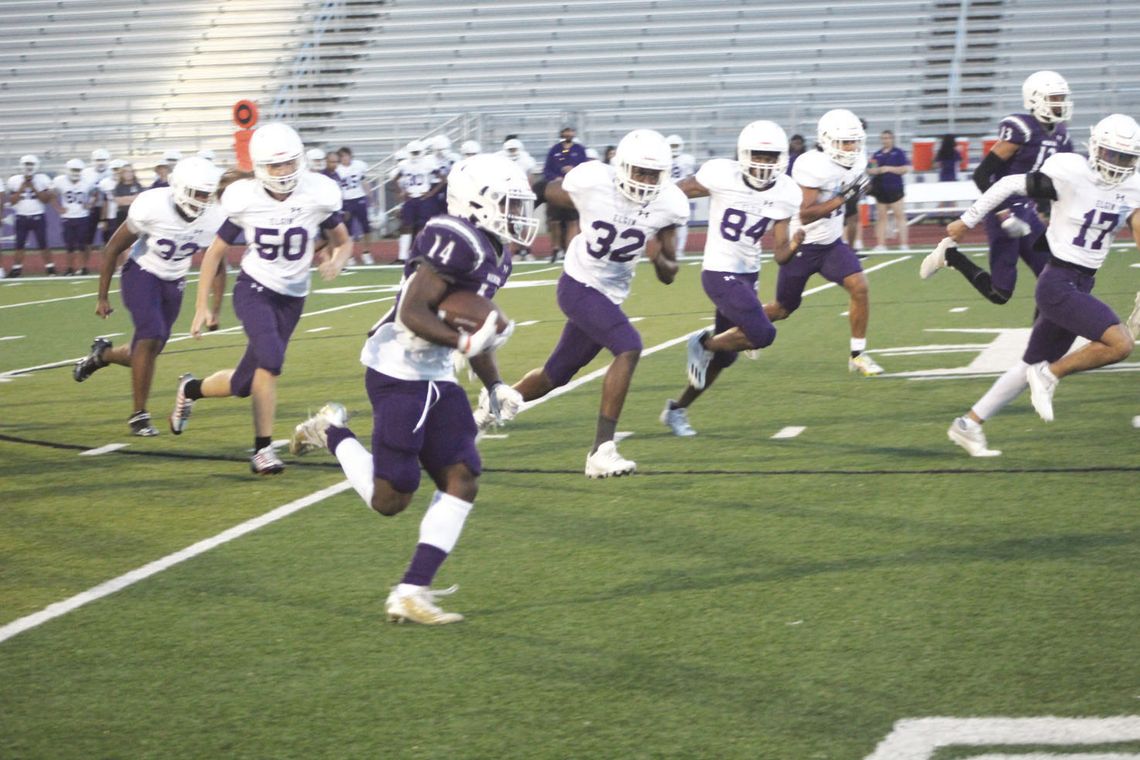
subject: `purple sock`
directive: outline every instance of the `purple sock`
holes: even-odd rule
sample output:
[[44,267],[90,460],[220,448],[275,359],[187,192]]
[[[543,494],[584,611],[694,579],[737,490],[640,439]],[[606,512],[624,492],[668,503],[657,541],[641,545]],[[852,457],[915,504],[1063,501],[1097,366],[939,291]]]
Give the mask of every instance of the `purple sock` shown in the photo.
[[348,438],[355,438],[354,433],[348,427],[330,426],[327,430],[327,442],[329,452],[335,456],[336,447],[344,440]]
[[429,586],[439,568],[447,557],[448,553],[433,545],[418,542],[415,552],[407,570],[401,582],[407,584],[419,586]]

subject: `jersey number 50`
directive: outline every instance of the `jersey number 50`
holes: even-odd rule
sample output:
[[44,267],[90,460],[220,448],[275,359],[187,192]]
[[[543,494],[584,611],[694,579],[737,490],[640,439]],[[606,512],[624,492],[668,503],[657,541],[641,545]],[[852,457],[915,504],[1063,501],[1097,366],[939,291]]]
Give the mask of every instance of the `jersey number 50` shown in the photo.
[[294,261],[301,259],[306,253],[308,241],[308,231],[302,227],[293,227],[282,232],[275,228],[255,228],[254,244],[257,248],[260,257],[269,261],[275,260],[280,254],[285,260]]
[[[632,260],[637,256],[637,252],[645,246],[645,237],[643,232],[636,228],[630,228],[623,231],[619,234],[617,228],[607,222],[599,220],[590,225],[598,232],[593,241],[587,245],[587,252],[592,256],[599,259],[607,257],[612,261],[625,263]],[[612,248],[613,243],[618,239],[629,242],[616,248]]]

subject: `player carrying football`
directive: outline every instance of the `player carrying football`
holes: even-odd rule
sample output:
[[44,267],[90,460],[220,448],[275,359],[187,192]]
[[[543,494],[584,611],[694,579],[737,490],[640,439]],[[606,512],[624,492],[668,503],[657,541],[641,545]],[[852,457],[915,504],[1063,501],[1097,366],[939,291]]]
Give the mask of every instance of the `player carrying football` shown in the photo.
[[442,625],[463,620],[462,615],[441,610],[435,600],[455,589],[432,591],[431,582],[457,541],[476,498],[482,462],[475,445],[477,430],[465,392],[455,381],[452,353],[457,350],[465,355],[505,417],[514,415],[522,401],[516,392],[501,382],[493,351],[511,332],[497,333],[497,312],[492,311],[481,327],[470,334],[450,327],[437,313],[437,306],[453,291],[469,291],[490,299],[506,281],[512,269],[509,245],[530,246],[539,225],[533,211],[535,197],[523,172],[512,162],[499,156],[479,155],[457,163],[448,176],[448,213],[431,218],[414,241],[395,306],[373,329],[360,354],[365,368],[365,386],[373,411],[372,452],[367,451],[346,424],[347,416],[341,404],[329,404],[297,427],[290,448],[296,453],[326,447],[338,459],[350,483],[367,505],[385,517],[405,511],[420,485],[421,465],[437,487],[420,525],[419,540],[404,577],[385,602],[389,620]]
[[682,180],[678,186],[689,198],[710,196],[709,222],[702,266],[702,286],[716,308],[714,327],[695,334],[689,341],[688,356],[689,383],[677,401],[669,400],[660,418],[678,437],[696,435],[687,417],[687,409],[716,379],[722,370],[735,363],[739,352],[765,348],[775,340],[776,331],[759,300],[757,292],[762,236],[771,228],[775,240],[774,259],[779,266],[788,262],[796,247],[789,235],[789,220],[800,208],[803,193],[795,181],[784,173],[788,162],[788,142],[784,130],[772,121],[756,121],[747,125],[738,136],[737,160],[713,159],[703,164],[697,173]]
[[[1088,160],[1074,153],[1059,153],[1048,158],[1037,171],[1007,176],[991,187],[964,215],[946,228],[950,238],[957,240],[1013,195],[1053,202],[1051,218],[1045,234],[1050,256],[1036,283],[1037,316],[1023,359],[1003,374],[965,416],[955,419],[948,431],[949,438],[975,456],[999,456],[1000,451],[989,450],[981,425],[1030,386],[1032,406],[1045,421],[1053,420],[1052,396],[1061,377],[1123,361],[1133,350],[1133,338],[1110,307],[1091,295],[1096,274],[1106,258],[1115,232],[1127,222],[1140,248],[1140,178],[1135,174],[1140,156],[1140,126],[1129,116],[1113,113],[1091,129]],[[1067,355],[1077,335],[1087,338],[1090,343]]]

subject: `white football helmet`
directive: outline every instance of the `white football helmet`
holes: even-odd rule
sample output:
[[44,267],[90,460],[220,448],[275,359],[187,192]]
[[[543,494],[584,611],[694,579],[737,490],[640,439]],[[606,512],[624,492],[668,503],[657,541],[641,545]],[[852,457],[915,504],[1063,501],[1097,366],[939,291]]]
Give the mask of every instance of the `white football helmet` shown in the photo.
[[1113,114],[1104,118],[1090,129],[1089,152],[1089,164],[1106,185],[1115,186],[1120,184],[1136,173],[1138,161],[1140,157],[1140,125],[1131,117],[1121,114]]
[[180,160],[182,159],[182,152],[172,149],[164,152],[162,158],[163,161],[172,167]]
[[672,162],[670,147],[665,138],[656,131],[648,129],[636,129],[624,136],[617,146],[614,160],[617,187],[624,196],[635,203],[646,204],[656,199],[668,177]]
[[402,163],[406,161],[410,158],[409,152],[405,149],[400,149],[393,154],[394,158],[397,163]]
[[599,160],[600,156],[597,150],[593,148],[586,148],[585,153],[588,159],[593,160]]
[[122,159],[114,159],[109,161],[109,168],[114,172],[122,169],[128,162]]
[[205,148],[198,151],[196,156],[204,159],[214,163],[216,159],[215,151],[209,148]]
[[86,167],[82,159],[74,158],[67,161],[65,166],[69,177],[73,182],[79,180],[83,169]]
[[107,167],[107,165],[111,158],[109,151],[101,148],[93,150],[90,157],[97,172],[102,173]]
[[1073,105],[1070,99],[1071,91],[1065,79],[1056,72],[1046,70],[1032,73],[1022,85],[1023,107],[1041,123],[1052,124],[1068,121],[1072,117]]
[[461,144],[460,149],[461,155],[466,158],[476,155],[482,152],[481,146],[476,140],[467,140]]
[[676,158],[682,153],[684,146],[684,141],[682,137],[676,134],[672,134],[665,138],[670,147],[672,157]]
[[423,156],[427,149],[425,143],[419,140],[412,140],[407,143],[406,150],[410,158],[414,159]]
[[39,167],[39,159],[34,155],[28,154],[20,157],[20,163],[24,176],[29,177],[35,173]]
[[188,218],[195,219],[214,201],[221,174],[220,170],[207,160],[194,156],[177,161],[169,178],[174,203]]
[[[282,122],[271,122],[257,128],[250,139],[249,150],[254,174],[266,190],[280,194],[290,194],[296,186],[305,168],[302,162],[304,148],[300,137],[293,128]],[[270,173],[270,166],[285,165],[288,170],[283,173]],[[287,168],[291,162],[292,168]]]
[[320,172],[324,170],[326,163],[326,155],[325,151],[319,148],[311,148],[306,153],[306,159],[309,171]]
[[444,156],[451,148],[451,141],[446,135],[440,134],[431,138],[430,142],[432,150],[439,156]]
[[819,120],[817,135],[819,143],[826,155],[839,165],[850,168],[854,166],[858,160],[864,153],[865,131],[858,117],[847,109],[834,109],[824,114]]
[[531,189],[526,176],[516,163],[503,156],[481,154],[459,161],[449,172],[447,180],[447,206],[449,214],[469,220],[477,226],[495,235],[504,243],[509,241],[525,248],[532,245],[540,222],[534,214],[535,194]]
[[523,143],[517,137],[504,141],[502,148],[508,158],[512,160],[516,160],[520,157],[524,150]]
[[[738,162],[746,182],[756,189],[763,189],[769,186],[786,170],[788,162],[788,141],[785,131],[773,121],[759,120],[750,123],[744,127],[738,138],[737,147]],[[757,152],[765,155],[756,157]]]

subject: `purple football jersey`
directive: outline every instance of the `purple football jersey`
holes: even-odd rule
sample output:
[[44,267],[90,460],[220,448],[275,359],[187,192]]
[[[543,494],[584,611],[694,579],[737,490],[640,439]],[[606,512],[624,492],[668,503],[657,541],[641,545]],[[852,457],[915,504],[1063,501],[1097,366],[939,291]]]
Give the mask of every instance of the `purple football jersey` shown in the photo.
[[493,298],[498,289],[506,282],[513,268],[509,250],[499,248],[484,232],[466,220],[454,216],[442,215],[431,219],[415,239],[404,274],[409,277],[422,261],[428,261],[436,272],[451,284],[451,289],[473,291],[487,298]]
[[1055,153],[1072,152],[1072,146],[1066,125],[1062,123],[1055,125],[1051,131],[1047,131],[1039,121],[1029,114],[1013,114],[1003,119],[999,126],[999,140],[1010,142],[1019,146],[1013,157],[995,176],[995,180],[1010,175],[1022,174],[1038,170],[1049,156]]

